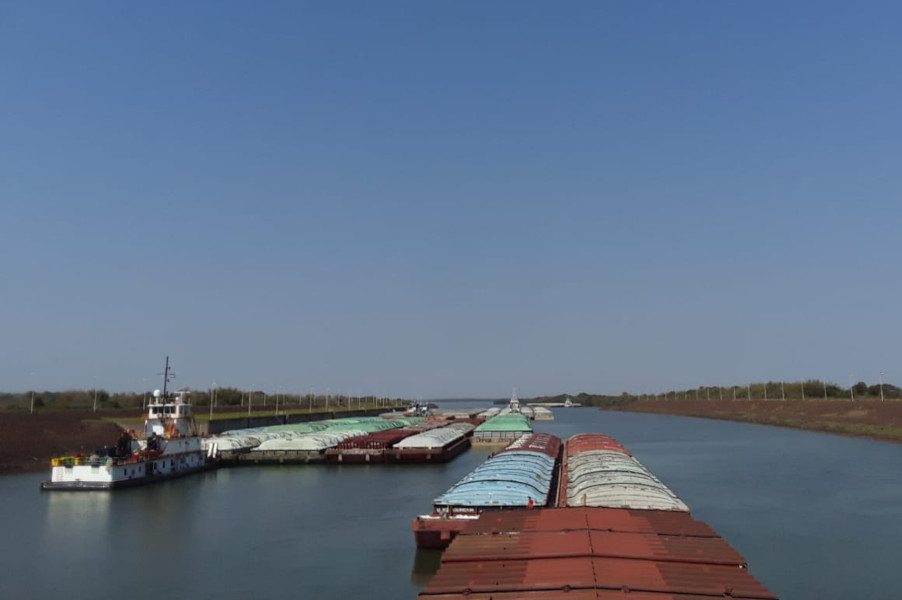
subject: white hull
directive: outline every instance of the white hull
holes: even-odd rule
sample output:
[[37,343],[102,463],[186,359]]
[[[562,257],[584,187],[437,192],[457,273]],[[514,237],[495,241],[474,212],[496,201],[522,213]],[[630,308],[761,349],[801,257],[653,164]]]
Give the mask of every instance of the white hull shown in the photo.
[[165,450],[159,453],[145,452],[128,460],[117,460],[110,457],[101,457],[70,459],[66,461],[73,464],[62,464],[53,466],[51,470],[51,480],[42,482],[42,490],[103,490],[149,484],[200,471],[208,467],[206,456],[201,447],[201,438],[197,437],[171,439],[167,441]]

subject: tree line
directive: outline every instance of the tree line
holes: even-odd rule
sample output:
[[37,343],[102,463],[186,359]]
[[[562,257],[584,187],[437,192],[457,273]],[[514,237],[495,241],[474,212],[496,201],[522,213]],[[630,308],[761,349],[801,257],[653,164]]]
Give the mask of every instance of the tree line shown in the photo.
[[[263,391],[250,392],[232,387],[223,387],[210,390],[192,390],[189,394],[189,401],[197,407],[210,407],[212,402],[217,410],[250,406],[256,409],[267,407],[275,408],[277,399],[280,407],[286,410],[296,408],[315,410],[320,409],[361,406],[365,405],[392,406],[401,403],[401,399],[391,399],[372,396],[352,397],[345,395],[289,394],[269,394]],[[65,410],[89,410],[142,409],[153,400],[152,392],[112,392],[99,390],[31,391],[20,393],[0,393],[0,410]]]
[[585,406],[606,408],[626,405],[641,399],[674,400],[782,400],[849,400],[853,399],[880,400],[882,391],[884,400],[902,400],[902,389],[892,384],[886,383],[869,385],[862,380],[849,388],[843,388],[836,384],[816,379],[797,382],[778,382],[772,381],[755,383],[738,386],[702,386],[695,388],[644,394],[624,392],[619,395],[593,394],[584,392],[576,394],[564,394],[537,397],[529,401],[542,402],[565,402],[568,398]]
[[895,400],[902,399],[902,389],[890,383],[868,385],[865,381],[860,381],[849,388],[844,388],[836,384],[817,379],[796,382],[769,381],[735,386],[702,386],[695,388],[645,394],[631,395],[634,399],[705,400],[825,400],[878,399],[882,397],[887,400]]

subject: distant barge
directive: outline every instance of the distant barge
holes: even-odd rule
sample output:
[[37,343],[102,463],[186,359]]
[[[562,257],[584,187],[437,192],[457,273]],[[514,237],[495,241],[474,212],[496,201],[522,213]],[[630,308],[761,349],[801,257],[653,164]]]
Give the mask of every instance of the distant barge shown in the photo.
[[442,463],[452,460],[470,447],[470,437],[474,427],[467,423],[455,423],[445,427],[438,427],[420,432],[384,432],[380,435],[374,434],[350,439],[324,452],[326,464],[372,464],[387,463],[391,464]]
[[505,414],[492,417],[475,428],[472,441],[474,445],[506,445],[534,431],[528,418],[521,414]]

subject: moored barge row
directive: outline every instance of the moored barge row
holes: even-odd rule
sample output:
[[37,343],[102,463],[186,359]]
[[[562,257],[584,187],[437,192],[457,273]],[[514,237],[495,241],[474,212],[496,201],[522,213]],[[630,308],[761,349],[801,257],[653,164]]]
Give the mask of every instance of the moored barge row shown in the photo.
[[[348,437],[381,431],[394,430],[426,423],[425,419],[418,417],[387,419],[379,417],[350,417],[312,422],[296,423],[257,428],[231,430],[205,440],[205,450],[214,447],[218,457],[226,463],[250,462],[254,463],[269,462],[283,463],[288,462],[315,462],[323,460],[322,453]],[[282,444],[283,441],[300,440],[297,444]],[[258,451],[254,457],[246,456],[253,451]],[[267,442],[273,442],[262,447]]]
[[553,497],[556,468],[561,446],[560,438],[547,434],[533,434],[522,436],[481,464],[469,474],[433,501],[433,513],[417,517],[412,524],[415,541],[419,548],[444,548],[467,523],[477,518],[479,514],[485,511],[505,509],[525,509],[554,503]]

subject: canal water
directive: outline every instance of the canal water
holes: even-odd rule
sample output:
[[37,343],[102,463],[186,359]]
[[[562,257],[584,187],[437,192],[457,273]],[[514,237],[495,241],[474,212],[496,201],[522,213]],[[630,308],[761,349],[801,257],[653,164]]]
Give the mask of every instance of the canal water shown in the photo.
[[[300,466],[235,468],[117,493],[41,493],[38,489],[42,475],[0,477],[0,532],[0,598],[60,599],[127,598],[134,600],[172,598],[237,600],[298,598],[337,599],[414,599],[436,565],[437,553],[416,553],[410,528],[411,517],[429,509],[430,501],[485,459],[488,452],[471,450],[445,466]],[[896,600],[902,596],[902,571],[898,549],[902,548],[902,445],[751,425],[677,417],[606,412],[588,408],[554,409],[556,421],[534,423],[536,430],[564,437],[583,432],[602,432],[616,437],[689,505],[694,516],[709,523],[747,558],[753,574],[784,600]]]

